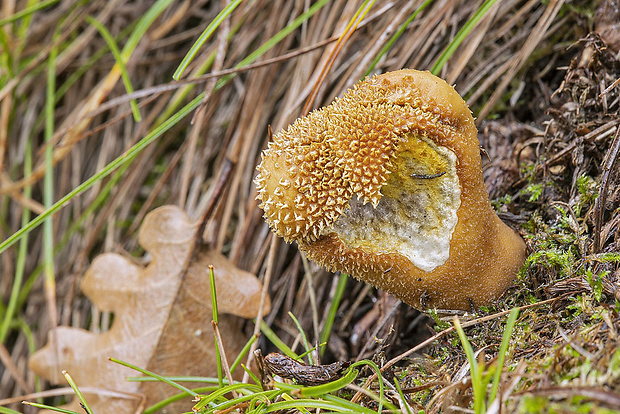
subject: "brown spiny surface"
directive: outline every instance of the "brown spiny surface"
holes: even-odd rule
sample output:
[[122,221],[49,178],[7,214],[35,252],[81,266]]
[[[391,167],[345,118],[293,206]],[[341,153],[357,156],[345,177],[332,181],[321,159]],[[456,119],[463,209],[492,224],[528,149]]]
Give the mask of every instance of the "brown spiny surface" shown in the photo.
[[[263,155],[256,181],[258,187],[260,204],[272,229],[287,241],[299,240],[316,240],[323,229],[329,227],[346,209],[353,194],[376,206],[382,196],[381,189],[385,184],[399,143],[407,132],[425,135],[447,136],[453,132],[450,124],[436,114],[430,106],[421,99],[421,93],[414,88],[392,82],[384,76],[377,76],[361,83],[331,104],[297,120],[285,130],[275,135],[273,141]],[[414,80],[411,76],[405,75],[404,81],[409,84]]]

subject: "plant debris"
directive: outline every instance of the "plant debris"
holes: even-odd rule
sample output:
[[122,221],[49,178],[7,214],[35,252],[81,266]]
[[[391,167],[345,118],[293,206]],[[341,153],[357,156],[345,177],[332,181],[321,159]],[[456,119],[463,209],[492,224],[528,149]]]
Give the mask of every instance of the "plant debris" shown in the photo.
[[263,357],[261,350],[256,350],[255,354],[263,388],[267,389],[270,381],[272,381],[274,376],[278,376],[286,379],[293,380],[298,384],[303,385],[318,385],[337,380],[350,365],[348,361],[339,361],[326,365],[310,365],[298,361],[285,355],[277,353],[270,353]]

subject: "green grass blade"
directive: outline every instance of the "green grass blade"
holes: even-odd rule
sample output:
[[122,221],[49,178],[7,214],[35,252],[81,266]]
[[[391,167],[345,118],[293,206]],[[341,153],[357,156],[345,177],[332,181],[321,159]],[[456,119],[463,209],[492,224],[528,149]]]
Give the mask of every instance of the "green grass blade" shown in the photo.
[[12,15],[0,20],[0,26],[10,23],[32,14],[38,11],[48,7],[54,4],[59,2],[61,0],[46,0],[26,8],[20,11],[15,13]]
[[267,325],[264,321],[261,321],[260,329],[267,339],[271,341],[279,350],[287,356],[296,360],[299,361],[301,360],[299,356],[278,337]]
[[85,411],[89,414],[93,414],[93,413],[84,396],[77,386],[76,384],[70,375],[70,374],[65,371],[62,371],[62,373],[65,378],[69,384],[70,386],[76,394],[81,403],[81,405]]
[[380,368],[371,360],[366,359],[362,360],[356,362],[351,365],[351,369],[361,365],[367,365],[371,367],[375,371],[379,385],[379,398],[378,402],[379,402],[378,412],[382,411],[384,403],[384,386],[383,379]]
[[[218,321],[218,310],[216,289],[214,269],[212,265],[209,268],[209,280],[211,297],[212,309],[212,314],[213,320],[217,325]],[[223,385],[223,370],[220,351],[217,345],[217,337],[214,331],[214,336],[215,356],[217,364],[217,368],[218,382],[221,388]]]
[[249,376],[256,385],[261,385],[262,383],[260,379],[248,368],[243,363],[241,366],[242,368]]
[[[170,381],[177,382],[191,382],[206,383],[218,385],[218,379],[213,377],[187,376],[162,376]],[[156,382],[160,381],[156,378],[139,376],[141,377],[128,377],[125,379],[129,382]],[[227,379],[223,379],[225,383],[228,384]]]
[[[55,309],[52,305],[55,301],[55,294],[56,286],[55,281],[54,248],[53,220],[51,215],[44,220],[43,227],[43,251],[44,283],[46,299],[49,309],[49,316],[52,327],[55,327],[57,319]],[[48,60],[46,94],[45,111],[45,125],[44,134],[46,143],[48,143],[53,139],[54,125],[56,74],[55,65],[56,67],[57,47],[52,47]],[[43,185],[43,205],[47,210],[53,205],[54,193],[54,180],[53,149],[53,145],[47,145],[44,154],[45,171]],[[55,44],[58,35],[56,32],[53,36],[53,41]]]
[[[328,342],[329,338],[336,316],[339,305],[343,296],[345,287],[348,280],[348,275],[344,274],[340,274],[336,288],[330,306],[325,322],[320,334],[319,341],[320,344],[325,344]],[[325,353],[326,346],[322,346],[320,349],[320,354],[321,356]]]
[[[206,382],[216,385],[205,386],[192,389],[199,394],[199,397],[204,398],[202,394],[216,392],[222,388],[218,383],[217,378],[205,377],[188,377],[166,376],[165,378],[171,381],[180,382]],[[143,413],[146,414],[157,412],[167,405],[185,398],[189,396],[186,392],[180,392],[156,403],[146,408]],[[259,394],[266,393],[260,386],[251,384],[243,384],[235,383],[235,385],[244,385],[241,387],[237,387],[234,389],[240,393],[247,394],[247,397],[238,397],[241,399],[250,399]],[[129,377],[127,381],[138,382],[153,382],[158,381],[156,378],[146,377]],[[222,405],[217,406],[217,410],[227,408],[226,403],[222,403]],[[234,405],[238,400],[234,399],[230,405]],[[227,379],[224,379],[226,386],[228,385]],[[278,391],[268,391],[273,393]]]
[[275,399],[278,395],[283,394],[278,390],[270,390],[266,391],[258,390],[260,391],[250,394],[241,396],[237,398],[212,406],[212,412],[227,412],[226,410],[231,407],[244,402],[254,400],[259,400],[267,401]]
[[252,345],[258,338],[258,336],[252,335],[248,340],[233,362],[230,367],[231,374],[235,372],[235,371],[242,362],[242,361],[246,356],[250,349]]
[[171,386],[189,394],[194,397],[198,395],[197,393],[177,383],[172,381],[165,377],[149,371],[129,363],[111,357],[108,359],[112,362],[119,364],[137,371],[154,378]]
[[81,414],[74,411],[69,410],[58,407],[55,407],[43,404],[32,402],[27,401],[23,401],[22,404],[31,406],[42,409],[46,409],[49,410],[66,414]]
[[[114,39],[109,31],[98,21],[90,16],[86,16],[86,21],[97,29],[105,41],[113,55],[118,66],[121,72],[121,76],[127,93],[131,95],[134,91],[132,84],[126,69],[125,62],[122,58],[119,50]],[[135,122],[140,122],[142,118],[136,101],[135,99],[131,99],[130,104]]]
[[345,401],[331,401],[308,399],[294,399],[289,401],[282,401],[273,403],[266,407],[265,407],[263,412],[270,412],[293,409],[298,409],[301,407],[309,409],[312,408],[317,408],[327,410],[331,410],[335,412],[346,413],[371,413],[376,414],[376,412],[355,404],[355,411],[351,411],[351,408],[342,403]]
[[131,54],[139,42],[144,38],[147,31],[155,20],[164,10],[174,2],[174,0],[157,0],[139,21],[134,30],[129,37],[121,53],[121,57],[124,62],[128,61]]
[[458,32],[453,40],[442,53],[431,69],[431,73],[438,75],[444,65],[464,40],[467,36],[498,0],[487,0],[476,12],[472,17]]
[[[146,408],[142,412],[142,414],[149,414],[153,413],[158,412],[168,405],[181,400],[188,397],[188,393],[182,392],[177,394],[176,394],[159,401],[156,403]],[[208,387],[203,387],[194,389],[194,391],[198,393],[211,392],[216,390],[220,388],[219,386],[210,386]]]
[[173,75],[173,80],[179,80],[188,66],[194,58],[203,45],[211,36],[219,26],[234,10],[241,2],[241,0],[234,0],[223,9],[207,27],[192,46],[175,71]]
[[496,369],[494,373],[491,390],[490,391],[488,400],[488,404],[490,404],[495,400],[499,386],[500,379],[510,340],[519,312],[519,308],[513,308],[510,313],[506,323],[500,347],[496,364]]
[[409,405],[406,400],[399,383],[396,377],[394,377],[394,383],[398,393],[405,406],[406,410],[406,414],[413,414]]
[[20,13],[24,14],[20,16],[21,20],[20,24],[15,24],[16,28],[15,35],[15,39],[19,39],[18,43],[15,46],[12,53],[17,61],[20,61],[24,48],[28,45],[28,34],[31,29],[31,25],[34,13],[39,10],[32,11],[27,9],[36,7],[52,5],[55,0],[53,0],[49,3],[45,1],[41,2],[37,0],[28,0],[25,7]]
[[301,354],[299,354],[299,358],[303,359],[305,357],[309,354],[316,350],[316,348],[325,344],[318,344],[317,346],[313,347]]
[[[346,399],[332,395],[325,395],[321,398],[324,400],[334,402],[338,402],[343,408],[347,408],[351,413],[367,412],[369,411],[363,411],[364,409],[368,410],[368,409],[350,401]],[[371,413],[381,413],[383,412],[400,413],[398,408],[385,399],[378,396],[373,392],[369,390],[367,390],[369,394],[373,399],[388,408],[385,410],[381,411],[377,409],[378,411],[370,410]]]
[[314,361],[311,354],[311,348],[308,342],[307,336],[298,320],[291,311],[288,314],[294,322],[302,338],[302,342],[304,346],[305,350],[305,354],[309,355],[308,356],[308,359],[310,364],[314,365]]
[[343,376],[331,382],[314,386],[307,386],[278,382],[274,382],[274,387],[288,392],[293,395],[303,397],[317,397],[326,395],[340,390],[345,387],[356,379],[359,373],[358,370],[349,368]]
[[[170,102],[166,108],[158,118],[155,123],[158,124],[162,120],[167,119],[186,98],[191,91],[196,88],[196,84],[191,83],[178,90],[170,100]],[[215,60],[216,54],[216,50],[213,50],[204,60],[202,64],[193,71],[193,76],[200,76],[206,73],[212,66]],[[243,20],[237,24],[232,26],[227,39],[228,41],[232,40],[234,36],[243,27]]]
[[484,389],[481,396],[482,380],[479,369],[478,363],[471,345],[462,328],[459,318],[456,315],[453,320],[454,325],[463,347],[468,361],[470,365],[470,371],[473,393],[474,391],[474,410],[477,414],[483,412],[480,408],[480,404],[484,404]]
[[22,414],[17,411],[10,409],[9,408],[0,406],[0,414]]
[[[477,365],[477,361],[470,343],[465,334],[461,325],[459,318],[456,315],[453,320],[454,325],[463,347],[471,367],[470,372],[471,370],[472,380],[473,382],[474,377],[477,373]],[[476,373],[472,372],[476,370]]]
[[4,86],[11,77],[13,77],[13,73],[12,73],[14,57],[11,52],[11,47],[9,43],[9,39],[4,31],[0,30],[0,68],[2,68],[0,79],[0,86]]
[[358,377],[359,371],[355,369],[349,369],[347,373],[338,379],[328,383],[315,386],[304,387],[300,389],[300,397],[315,397],[322,396],[329,393],[337,391],[343,388],[352,382]]
[[[30,326],[26,321],[21,318],[17,319],[17,324],[23,335],[26,340],[28,350],[31,356],[37,349],[37,344],[34,335]],[[40,392],[42,389],[41,383],[41,379],[38,375],[35,378],[35,392]]]
[[208,271],[209,279],[210,289],[212,309],[212,313],[213,321],[219,324],[217,297],[215,279],[215,275],[213,266],[209,266],[209,273]]
[[[15,274],[9,300],[2,324],[0,326],[0,343],[3,343],[6,338],[11,321],[16,311],[22,285],[28,251],[28,238],[26,235],[20,242],[17,258]],[[32,154],[31,141],[27,140],[24,155],[24,173],[27,177],[32,171]],[[21,227],[25,226],[30,220],[30,210],[24,207],[21,220]],[[24,188],[24,198],[31,198],[32,187],[29,185]]]
[[207,395],[197,396],[200,400],[193,408],[194,411],[199,410],[205,407],[209,404],[213,403],[219,398],[224,396],[230,392],[234,390],[239,390],[248,387],[248,384],[242,383],[237,383],[239,384],[234,384],[223,386],[211,393]]
[[[300,406],[298,406],[296,410],[297,411],[302,414],[310,414],[310,411],[306,410],[304,407]],[[283,400],[288,401],[294,401],[294,398],[288,394],[282,394],[281,396]]]

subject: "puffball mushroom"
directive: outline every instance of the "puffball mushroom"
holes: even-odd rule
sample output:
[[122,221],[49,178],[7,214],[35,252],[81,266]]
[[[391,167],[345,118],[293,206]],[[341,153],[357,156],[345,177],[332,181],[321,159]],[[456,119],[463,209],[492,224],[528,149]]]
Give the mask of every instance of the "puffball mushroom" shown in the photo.
[[361,82],[327,107],[316,110],[275,135],[262,155],[256,180],[259,204],[272,230],[288,242],[296,241],[300,250],[309,258],[329,269],[346,273],[391,293],[406,303],[418,309],[433,307],[466,310],[491,303],[510,285],[525,258],[525,245],[522,239],[499,219],[491,207],[483,180],[477,132],[471,112],[454,88],[431,73],[413,70],[400,70],[372,77]]

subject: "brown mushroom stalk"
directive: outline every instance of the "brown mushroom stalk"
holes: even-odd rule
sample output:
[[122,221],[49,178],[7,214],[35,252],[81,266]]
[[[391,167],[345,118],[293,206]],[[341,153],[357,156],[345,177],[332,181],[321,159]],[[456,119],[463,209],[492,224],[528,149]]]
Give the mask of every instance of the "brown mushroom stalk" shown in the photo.
[[314,261],[334,271],[342,271],[389,292],[415,308],[424,309],[431,307],[467,310],[491,303],[510,285],[525,259],[525,245],[522,239],[499,219],[491,207],[483,180],[477,132],[471,112],[454,88],[428,72],[401,70],[373,77],[363,81],[331,104],[297,120],[286,129],[276,134],[263,155],[256,181],[260,205],[272,230],[288,242],[296,241],[301,251]]

